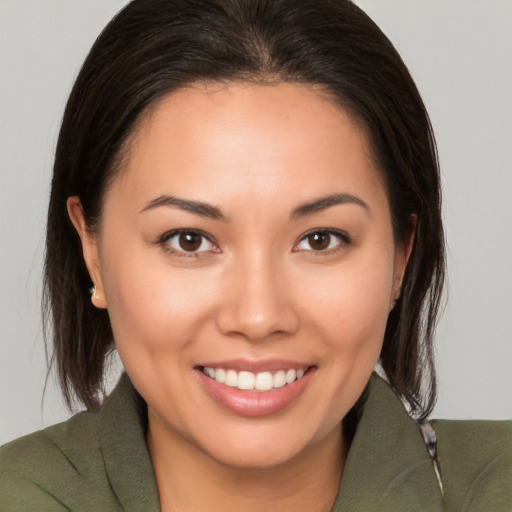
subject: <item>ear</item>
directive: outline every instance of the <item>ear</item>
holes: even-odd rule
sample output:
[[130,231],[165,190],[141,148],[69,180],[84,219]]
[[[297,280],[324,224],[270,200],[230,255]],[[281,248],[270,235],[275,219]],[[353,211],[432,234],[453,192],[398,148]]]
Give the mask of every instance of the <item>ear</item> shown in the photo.
[[91,294],[91,300],[94,306],[98,308],[106,308],[107,304],[104,291],[99,254],[98,241],[98,237],[88,229],[80,199],[78,196],[72,196],[67,199],[67,209],[69,217],[79,236],[81,241],[84,260],[91,279],[94,285]]
[[409,232],[403,241],[397,245],[395,250],[394,271],[393,296],[391,300],[391,310],[396,302],[400,297],[402,283],[406,268],[411,255],[415,237],[415,233],[417,222],[417,214],[411,214],[409,218]]

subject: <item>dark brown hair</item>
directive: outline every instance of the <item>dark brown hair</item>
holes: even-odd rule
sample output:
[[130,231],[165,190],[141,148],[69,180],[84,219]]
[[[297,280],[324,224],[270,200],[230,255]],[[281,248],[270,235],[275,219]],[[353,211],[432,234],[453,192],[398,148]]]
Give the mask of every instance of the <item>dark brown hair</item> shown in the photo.
[[430,412],[435,399],[435,376],[433,358],[433,336],[444,280],[444,246],[440,207],[440,183],[435,143],[426,109],[404,63],[388,39],[363,11],[347,0],[133,0],[108,24],[93,46],[79,74],[67,104],[57,146],[48,217],[45,271],[46,332],[53,332],[53,361],[57,366],[61,387],[69,406],[76,399],[92,409],[100,403],[105,361],[114,344],[107,311],[93,308],[88,291],[92,284],[83,260],[79,238],[67,216],[66,201],[69,196],[79,195],[90,230],[97,229],[101,214],[103,196],[110,180],[122,165],[123,152],[139,118],[158,100],[182,87],[200,81],[247,81],[265,84],[293,82],[319,86],[360,122],[368,135],[373,153],[387,187],[396,241],[404,240],[410,229],[411,214],[417,214],[415,242],[403,283],[402,294],[389,316],[380,362],[393,388],[418,416]]

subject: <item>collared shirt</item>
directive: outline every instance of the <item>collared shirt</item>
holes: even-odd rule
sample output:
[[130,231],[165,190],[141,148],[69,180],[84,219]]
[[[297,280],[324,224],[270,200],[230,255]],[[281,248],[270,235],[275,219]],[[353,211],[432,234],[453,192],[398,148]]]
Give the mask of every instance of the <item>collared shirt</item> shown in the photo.
[[[368,395],[348,454],[340,487],[333,512],[414,512],[455,511],[512,512],[512,422],[458,421],[435,421],[430,423],[437,434],[437,458],[444,491],[442,495],[435,469],[419,427],[409,416],[400,401],[386,383],[375,375],[370,379]],[[124,374],[118,385],[99,412],[81,412],[67,421],[12,442],[0,448],[0,512],[114,511],[159,512],[158,494],[152,466],[145,440],[144,423],[137,406],[137,395],[128,377]]]

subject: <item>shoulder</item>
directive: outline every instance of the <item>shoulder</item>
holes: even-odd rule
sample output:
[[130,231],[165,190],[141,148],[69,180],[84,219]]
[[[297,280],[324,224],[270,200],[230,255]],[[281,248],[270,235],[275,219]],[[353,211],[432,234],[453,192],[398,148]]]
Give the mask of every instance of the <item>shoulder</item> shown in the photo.
[[[93,494],[106,499],[108,485],[97,433],[98,414],[90,412],[83,412],[73,416],[70,420],[18,439],[5,445],[0,448],[0,512],[31,511],[51,511],[83,509],[84,499],[90,500]],[[95,510],[88,506],[87,510]]]
[[152,465],[145,441],[144,411],[140,409],[140,400],[128,378],[124,373],[115,389],[105,401],[99,412],[81,412],[67,421],[9,443],[0,448],[0,512],[35,512],[82,511],[118,512],[126,509],[156,512],[160,509]]
[[437,456],[448,510],[491,510],[499,512],[512,510],[512,421],[461,421],[435,420],[431,422],[437,437]]

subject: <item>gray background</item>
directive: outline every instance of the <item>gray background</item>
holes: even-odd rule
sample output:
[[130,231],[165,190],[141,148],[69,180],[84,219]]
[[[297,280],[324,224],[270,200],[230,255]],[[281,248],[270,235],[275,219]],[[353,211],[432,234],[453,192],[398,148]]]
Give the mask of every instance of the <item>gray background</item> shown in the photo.
[[[357,0],[397,46],[415,78],[430,113],[438,140],[444,185],[445,216],[449,255],[449,301],[438,331],[439,400],[434,416],[457,418],[512,418],[512,118],[512,0]],[[42,399],[46,368],[39,309],[45,220],[53,151],[62,111],[74,77],[96,35],[127,0],[0,0],[0,443],[68,417],[52,378]]]

